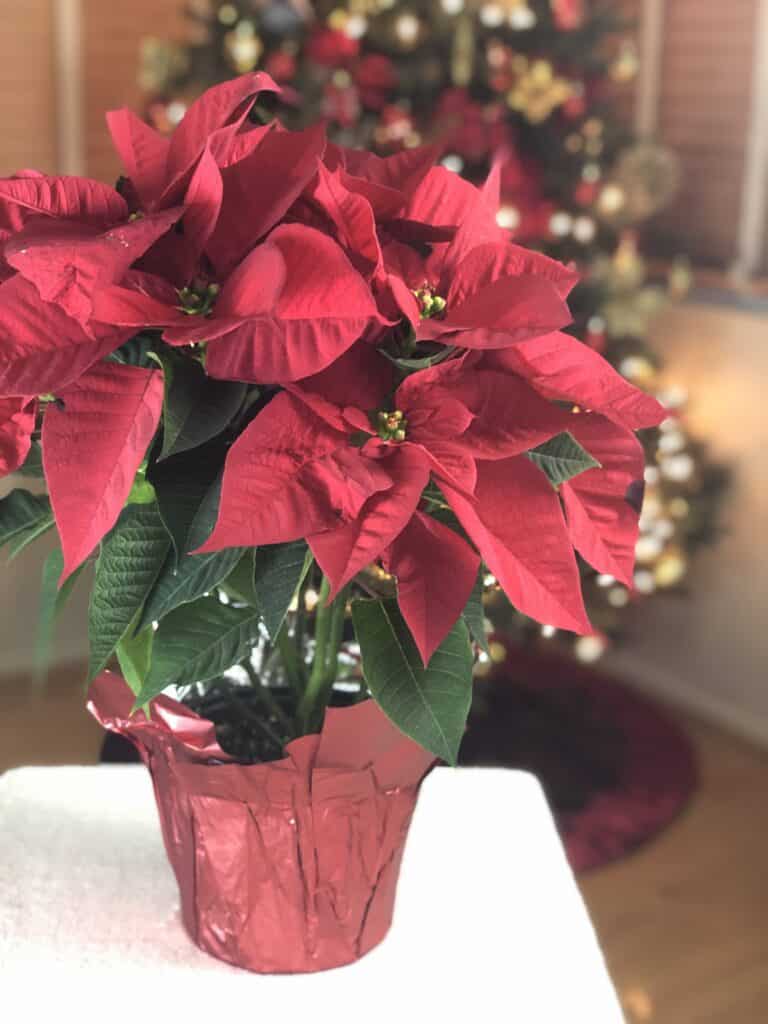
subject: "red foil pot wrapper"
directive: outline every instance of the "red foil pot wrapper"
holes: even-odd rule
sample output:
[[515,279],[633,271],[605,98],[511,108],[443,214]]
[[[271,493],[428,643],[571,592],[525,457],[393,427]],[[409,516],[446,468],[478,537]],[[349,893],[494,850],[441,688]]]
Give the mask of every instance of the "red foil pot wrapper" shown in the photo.
[[214,725],[173,699],[162,696],[152,701],[150,719],[140,711],[130,715],[134,697],[122,677],[105,671],[90,686],[88,709],[104,727],[131,739],[151,773],[167,853],[179,885],[183,924],[201,949],[229,963],[261,973],[313,972],[354,962],[380,942],[390,927],[402,852],[421,782],[435,758],[400,732],[371,700],[346,708],[329,708],[322,731],[290,741],[281,760],[251,765],[239,764],[217,745]]

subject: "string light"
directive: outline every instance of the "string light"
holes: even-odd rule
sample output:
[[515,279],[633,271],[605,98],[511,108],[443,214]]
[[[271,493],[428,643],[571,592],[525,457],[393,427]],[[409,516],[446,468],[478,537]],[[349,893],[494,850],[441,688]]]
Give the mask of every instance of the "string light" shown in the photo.
[[573,223],[573,219],[570,214],[565,211],[558,211],[551,216],[549,223],[549,228],[551,233],[556,236],[563,237],[570,233]]
[[411,12],[404,12],[398,16],[395,22],[395,33],[400,43],[405,46],[412,47],[417,43],[421,30],[421,23],[418,17]]
[[482,24],[487,27],[492,28],[500,27],[504,20],[504,9],[498,4],[492,3],[490,4],[484,4],[480,9],[479,17]]
[[444,157],[441,162],[444,167],[449,170],[458,174],[460,174],[464,166],[464,161],[458,154],[449,154]]
[[522,4],[514,7],[508,16],[508,23],[511,28],[516,31],[524,31],[532,29],[536,25],[537,21],[535,12],[526,4]]
[[496,215],[496,221],[499,227],[511,230],[517,229],[520,225],[521,220],[519,212],[515,206],[508,204],[504,204],[498,211]]
[[578,659],[583,662],[588,663],[599,660],[606,648],[606,642],[603,637],[595,636],[579,636],[574,643],[574,651]]
[[572,231],[573,237],[582,244],[588,244],[594,240],[596,233],[596,226],[592,218],[585,216],[579,216],[574,220]]

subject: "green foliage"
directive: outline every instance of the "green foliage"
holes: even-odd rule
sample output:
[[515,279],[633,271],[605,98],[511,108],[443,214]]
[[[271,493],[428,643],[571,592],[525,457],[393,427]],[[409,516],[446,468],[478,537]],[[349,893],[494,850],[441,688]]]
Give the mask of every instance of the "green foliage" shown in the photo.
[[218,381],[208,377],[198,362],[165,348],[160,354],[165,376],[165,394],[164,403],[162,459],[197,448],[218,435],[227,427],[243,405],[248,386],[239,382]]
[[377,601],[359,600],[352,603],[352,613],[355,630],[361,649],[364,677],[374,698],[388,716],[404,733],[448,763],[455,764],[471,701],[472,681],[472,654],[467,627],[463,619],[459,620],[435,653],[426,668],[422,667],[417,649],[395,601]]
[[312,562],[312,556],[305,541],[301,540],[282,544],[263,546],[256,551],[255,560],[255,580],[254,584],[257,601],[270,637],[274,640],[280,631],[291,602],[297,589],[304,579]]
[[51,649],[54,637],[56,620],[68,600],[76,582],[86,563],[82,564],[68,577],[59,589],[59,582],[64,566],[63,552],[58,544],[46,559],[43,567],[35,655],[35,669],[38,676],[45,677]]
[[143,630],[182,605],[190,603],[208,593],[231,573],[242,557],[243,548],[233,548],[218,552],[194,555],[182,555],[176,566],[176,559],[173,551],[169,551],[145,604],[139,620],[138,631]]
[[44,477],[44,473],[42,459],[42,449],[39,441],[33,440],[31,444],[29,452],[24,462],[16,471],[17,475],[40,479]]
[[[212,530],[217,513],[225,451],[221,444],[214,442],[189,452],[185,452],[159,462],[150,463],[146,477],[154,486],[162,519],[171,538],[177,558],[203,543]],[[197,545],[193,545],[190,538],[194,523],[195,536],[202,536]],[[207,533],[202,534],[206,523],[210,524]]]
[[133,630],[129,629],[116,646],[116,653],[122,674],[134,693],[137,694],[141,691],[151,666],[154,632],[150,627],[133,635]]
[[570,433],[564,431],[527,453],[528,458],[545,473],[552,484],[556,487],[588,469],[600,467],[600,463],[592,457]]
[[246,550],[234,568],[223,582],[220,588],[232,599],[240,603],[244,603],[253,607],[259,607],[255,589],[255,568],[254,564],[256,549],[251,548]]
[[0,547],[14,540],[18,543],[20,539],[27,538],[26,543],[52,525],[53,521],[49,499],[45,496],[34,495],[21,488],[16,488],[0,501]]
[[136,707],[142,706],[168,686],[202,682],[215,678],[247,657],[258,640],[260,615],[253,608],[239,609],[221,604],[215,597],[206,597],[181,607],[164,618],[155,633],[151,670],[136,700]]
[[102,670],[136,618],[158,575],[170,548],[170,541],[156,505],[129,505],[124,510],[117,524],[104,540],[98,557],[90,603],[88,629],[90,650],[89,679]]
[[485,616],[482,601],[483,589],[483,571],[481,566],[471,594],[462,616],[468,628],[473,641],[487,654],[489,653],[488,644],[485,628]]

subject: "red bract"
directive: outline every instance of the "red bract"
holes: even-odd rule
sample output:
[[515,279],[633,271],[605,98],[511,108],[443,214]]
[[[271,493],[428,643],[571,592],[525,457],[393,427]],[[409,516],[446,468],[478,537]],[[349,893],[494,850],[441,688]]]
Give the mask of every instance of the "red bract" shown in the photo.
[[630,431],[653,426],[661,422],[667,413],[656,399],[634,387],[599,354],[571,336],[560,331],[527,340],[504,350],[484,354],[481,365],[513,371],[526,378],[534,388],[547,398],[576,402],[585,410],[598,412]]
[[201,283],[187,300],[199,303],[184,310],[185,296],[160,278],[139,274],[130,275],[126,286],[103,290],[95,314],[99,321],[137,328],[163,326],[163,338],[172,346],[208,342],[207,370],[212,377],[267,383],[284,383],[315,374],[341,355],[363,334],[370,324],[381,321],[369,289],[336,243],[315,229],[296,224],[280,226],[221,283]]
[[94,296],[102,289],[122,279],[134,261],[143,255],[157,239],[168,231],[182,214],[180,207],[103,230],[81,223],[48,219],[32,223],[13,237],[5,246],[6,261],[25,279],[32,282],[43,300],[55,304],[87,330],[93,315]]
[[160,270],[178,284],[185,284],[196,271],[198,262],[217,224],[224,196],[223,170],[243,159],[255,149],[270,131],[269,127],[244,129],[252,103],[261,92],[280,92],[279,87],[264,73],[253,73],[210,89],[192,104],[170,140],[158,134],[125,108],[108,114],[108,123],[114,144],[122,159],[137,210],[152,213],[180,205],[184,208],[183,235],[166,239],[147,262],[147,269]]
[[397,295],[403,313],[413,326],[417,340],[434,340],[471,348],[502,348],[566,325],[571,319],[565,298],[577,280],[577,275],[554,261],[510,244],[507,234],[497,227],[493,213],[495,203],[451,173],[437,168],[428,175],[415,194],[405,215],[409,221],[455,225],[455,235],[444,245],[435,245],[425,260],[415,249],[400,241],[384,248],[385,266],[389,272],[401,278],[411,295],[404,301],[402,288]]
[[133,332],[110,325],[92,324],[87,331],[55,304],[41,301],[35,286],[17,274],[0,285],[0,396],[27,396],[33,394],[57,393],[79,377],[87,369],[122,343]]
[[[212,89],[192,105],[170,141],[124,110],[109,115],[110,129],[128,174],[117,191],[84,179],[24,173],[0,184],[0,474],[24,462],[40,411],[44,470],[63,547],[65,579],[90,555],[119,518],[138,472],[162,422],[164,455],[194,473],[194,448],[205,445],[200,465],[227,454],[216,526],[202,551],[307,540],[334,596],[374,563],[395,578],[399,605],[425,665],[461,616],[484,563],[520,611],[555,627],[588,632],[575,554],[630,585],[643,471],[641,449],[630,431],[660,422],[665,412],[583,344],[559,330],[571,319],[566,300],[577,274],[558,263],[513,245],[496,221],[503,167],[498,163],[480,190],[435,163],[440,145],[404,151],[386,159],[328,144],[322,127],[289,133],[277,123],[255,127],[248,116],[260,92],[278,90],[268,75],[253,74]],[[552,470],[533,449],[566,432],[554,448],[576,450],[576,467],[600,464],[572,477]],[[372,91],[386,90],[386,66],[367,67]],[[210,490],[211,466],[204,465],[190,491]]]
[[159,422],[163,395],[162,375],[158,372],[106,362],[93,368],[69,388],[58,391],[59,403],[48,409],[44,419],[42,438],[45,474],[64,553],[63,581],[85,560],[115,523],[130,493],[135,477]]
[[31,435],[35,426],[36,400],[24,397],[0,399],[0,475],[6,475],[17,469],[25,461],[31,445]]
[[107,120],[113,143],[121,158],[128,177],[145,209],[160,209],[176,204],[187,186],[194,168],[207,148],[220,168],[224,166],[257,144],[262,133],[247,134],[244,139],[238,137],[255,98],[263,91],[279,93],[279,87],[264,73],[252,73],[210,89],[191,105],[170,140],[151,129],[132,112],[126,109],[109,112]]
[[[521,454],[568,428],[576,417],[543,400],[519,378],[491,371],[466,372],[458,361],[409,376],[387,404],[387,371],[378,374],[378,395],[368,408],[338,400],[353,369],[361,370],[365,356],[355,351],[321,375],[291,389],[301,402],[279,396],[244,432],[226,462],[219,521],[203,551],[244,544],[255,545],[306,536],[335,593],[370,563],[380,558],[406,575],[405,600],[400,603],[425,663],[462,610],[476,578],[478,558],[459,535],[435,525],[424,544],[415,543],[426,528],[419,510],[429,480],[438,484],[474,545],[520,609],[544,621],[581,632],[590,630],[582,604],[576,563],[557,495],[543,474]],[[282,437],[315,434],[329,447],[324,453],[376,476],[377,485],[358,507],[344,510],[337,489],[318,490],[316,478],[303,483],[304,463],[296,464],[296,451],[271,443],[268,424],[279,401]],[[453,585],[444,592],[428,624],[423,607],[445,560],[453,569]],[[267,488],[271,499],[264,517],[247,513]],[[281,487],[274,466],[288,466],[290,487]],[[427,498],[424,513],[446,506],[439,494]],[[285,524],[278,539],[273,534],[277,523]],[[509,511],[512,500],[519,512]]]
[[600,468],[585,471],[562,486],[562,495],[572,544],[583,558],[599,572],[612,575],[632,588],[635,547],[638,534],[638,518],[642,502],[644,458],[642,447],[633,434],[625,428],[608,422],[601,416],[587,414],[575,417],[570,431],[600,464]]

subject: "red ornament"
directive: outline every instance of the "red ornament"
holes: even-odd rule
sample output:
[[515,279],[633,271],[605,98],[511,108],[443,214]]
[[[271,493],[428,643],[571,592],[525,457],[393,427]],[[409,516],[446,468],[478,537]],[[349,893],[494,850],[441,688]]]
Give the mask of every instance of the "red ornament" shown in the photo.
[[315,31],[310,37],[306,45],[306,52],[308,59],[320,65],[332,68],[346,65],[358,55],[360,47],[359,41],[352,38],[342,31],[329,28],[322,28]]
[[583,92],[577,92],[569,96],[562,105],[560,109],[565,117],[570,120],[575,120],[581,117],[586,113],[587,107],[587,103],[586,98]]
[[581,27],[584,21],[584,0],[551,0],[551,7],[555,26],[562,31],[572,31]]
[[323,116],[343,127],[349,127],[357,123],[361,114],[360,96],[356,87],[351,83],[347,85],[338,85],[332,81],[326,84],[323,91],[322,110]]
[[517,219],[511,229],[512,238],[522,243],[545,239],[549,233],[549,224],[555,205],[543,195],[541,169],[535,162],[527,158],[521,158],[513,147],[502,150],[501,179],[502,204],[513,208]]
[[265,61],[265,70],[276,82],[283,83],[290,82],[294,77],[296,73],[296,59],[292,54],[279,50],[270,54]]
[[287,744],[283,760],[240,766],[218,746],[213,725],[170,697],[153,699],[150,721],[141,713],[130,715],[134,696],[120,677],[104,672],[90,687],[88,708],[103,726],[132,740],[151,772],[167,854],[179,884],[183,924],[192,939],[206,952],[235,965],[260,973],[295,973],[319,971],[352,963],[380,943],[389,929],[403,848],[421,783],[435,758],[399,731],[372,700],[346,708],[329,708],[321,733],[298,738]]
[[483,105],[471,99],[466,90],[457,88],[444,91],[435,112],[436,135],[443,140],[447,151],[458,154],[469,162],[480,162],[486,159],[508,140],[508,130],[499,107],[495,104]]
[[357,61],[352,71],[353,80],[358,88],[363,105],[367,108],[373,110],[380,110],[385,105],[388,97],[398,84],[398,78],[395,65],[388,57],[377,54],[367,54]]
[[582,181],[576,187],[574,191],[574,200],[578,205],[586,207],[590,206],[595,202],[600,186],[598,182]]

